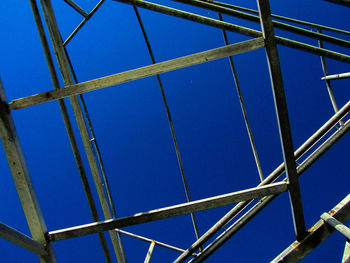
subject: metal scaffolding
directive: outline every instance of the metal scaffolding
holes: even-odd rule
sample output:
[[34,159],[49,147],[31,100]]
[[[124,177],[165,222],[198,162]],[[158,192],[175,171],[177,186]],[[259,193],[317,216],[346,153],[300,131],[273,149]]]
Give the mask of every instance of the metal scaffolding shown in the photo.
[[[214,253],[278,196],[288,191],[296,241],[275,258],[272,262],[296,262],[302,259],[335,230],[326,224],[340,225],[348,235],[349,229],[343,225],[350,217],[350,198],[347,192],[342,193],[344,199],[312,227],[308,230],[299,177],[350,130],[349,110],[350,104],[349,98],[342,98],[346,103],[337,102],[331,82],[350,77],[349,71],[330,75],[326,58],[350,64],[350,48],[350,31],[271,14],[269,0],[257,0],[257,10],[236,6],[229,3],[207,0],[170,0],[159,3],[140,0],[100,0],[89,13],[73,0],[63,1],[82,17],[81,23],[63,40],[51,0],[29,0],[52,82],[52,87],[36,94],[7,101],[4,92],[12,86],[0,83],[0,137],[30,231],[30,237],[0,222],[0,236],[38,255],[41,262],[56,262],[54,242],[89,235],[97,235],[99,240],[106,262],[127,262],[129,256],[124,250],[124,235],[150,243],[148,251],[144,254],[145,262],[152,262],[152,255],[157,254],[157,246],[178,252],[173,262],[202,262]],[[186,202],[147,211],[140,211],[133,215],[118,217],[113,197],[117,196],[109,182],[110,175],[105,167],[99,144],[104,138],[98,138],[84,98],[85,93],[137,80],[152,76],[156,76],[164,106],[181,179],[185,192]],[[252,153],[260,183],[253,182],[250,187],[222,194],[194,200],[191,191],[192,187],[187,181],[189,174],[183,161],[180,137],[176,135],[176,125],[171,115],[172,110],[165,91],[166,85],[161,74],[228,57],[227,67],[230,67]],[[31,180],[17,135],[12,111],[58,100],[59,106],[91,214],[91,220],[81,225],[59,229],[47,229]],[[128,70],[86,81],[79,81],[67,46],[79,36],[79,32],[107,1],[119,6],[130,5],[134,12],[150,57],[149,65]],[[334,111],[328,120],[295,151],[293,136],[285,89],[286,80],[282,79],[283,66],[280,62],[279,47],[287,47],[319,56],[328,94]],[[259,150],[242,92],[245,88],[239,79],[239,66],[234,64],[233,56],[260,49],[265,50],[272,91],[283,162],[272,172],[263,171],[261,154]],[[153,41],[146,29],[153,26],[143,20],[139,8],[168,15],[217,29],[223,36],[222,46],[165,61],[158,62],[152,46]],[[192,245],[182,248],[122,230],[122,228],[175,217],[185,215],[191,217],[194,232]],[[198,226],[197,212],[236,204],[204,233]],[[232,18],[259,24],[260,30],[230,22]],[[187,11],[190,6],[194,10],[207,10],[216,15],[218,19]],[[246,40],[230,43],[228,33],[244,36]],[[280,36],[281,32],[308,39],[304,42]],[[183,6],[183,10],[171,7],[176,2],[177,6]],[[348,5],[345,1],[334,1]],[[68,101],[72,109],[67,109]],[[145,253],[137,250],[133,253]]]

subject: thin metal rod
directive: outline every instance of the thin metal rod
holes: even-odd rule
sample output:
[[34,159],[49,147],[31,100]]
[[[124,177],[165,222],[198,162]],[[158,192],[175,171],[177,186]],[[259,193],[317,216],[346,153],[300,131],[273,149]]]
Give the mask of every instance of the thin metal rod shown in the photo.
[[155,246],[155,242],[153,241],[152,241],[149,247],[149,249],[147,253],[146,258],[145,257],[144,263],[149,263],[153,252]]
[[[195,242],[181,255],[173,262],[184,262],[198,247],[203,244],[207,241],[213,236],[225,225],[231,220],[249,204],[249,202],[245,201],[239,203],[215,224],[203,235],[201,236],[199,240]],[[318,130],[301,146],[294,153],[296,161],[300,158],[318,141],[333,127],[336,125],[338,121],[346,115],[350,110],[350,100],[340,111],[333,116]],[[259,185],[259,186],[271,183],[280,177],[284,173],[285,169],[284,163],[282,163],[267,177]]]
[[[259,31],[236,25],[202,16],[176,9],[161,5],[156,4],[149,2],[141,0],[113,0],[116,1],[121,2],[132,5],[136,5],[143,8],[174,16],[188,20],[226,30],[253,37],[259,37],[263,34]],[[338,60],[345,62],[350,63],[350,56],[332,51],[326,49],[322,49],[317,47],[296,41],[285,38],[280,37],[276,37],[277,43],[286,46],[304,51],[318,55],[322,55]]]
[[245,200],[249,200],[262,197],[262,196],[273,195],[279,193],[288,191],[288,184],[284,182],[281,182],[239,191],[217,196],[207,198],[162,208],[140,213],[127,217],[116,219],[112,219],[101,222],[97,222],[59,230],[49,232],[49,239],[52,241],[57,241],[66,239],[90,234],[123,227],[144,223],[187,214],[227,205]]
[[46,256],[49,254],[48,253],[45,249],[44,245],[36,241],[24,234],[0,222],[0,237],[5,239],[15,244],[32,252],[40,256]]
[[64,0],[65,2],[80,14],[85,18],[89,16],[89,14],[85,12],[82,8],[73,1],[71,0]]
[[323,213],[321,216],[321,219],[325,221],[328,224],[334,228],[339,232],[345,236],[346,238],[350,240],[350,229],[343,224],[332,216],[327,213]]
[[35,105],[42,103],[67,97],[111,86],[151,76],[203,63],[225,57],[236,54],[258,49],[264,47],[264,42],[262,38],[257,38],[214,49],[178,58],[127,71],[104,77],[76,84],[66,84],[66,87],[58,90],[50,91],[15,100],[9,104],[10,109],[17,109]]
[[[82,160],[72,126],[64,100],[58,100],[59,105],[63,118],[67,133],[69,139],[73,154],[79,173],[83,186],[85,194],[87,198],[90,210],[94,221],[100,221],[96,207],[95,202],[92,196],[91,190],[86,174]],[[35,0],[30,0],[31,5],[33,13],[37,27],[47,63],[52,81],[53,83],[54,89],[59,89],[60,87],[57,75],[52,58],[44,29],[38,8]],[[103,234],[99,232],[98,236],[102,247],[106,262],[112,262],[111,258],[105,238]]]
[[[179,252],[183,252],[186,250],[181,249],[171,245],[161,242],[148,238],[132,233],[120,229],[116,229],[114,230],[122,234],[138,239],[149,243],[154,242],[155,242],[155,244],[163,247],[166,248]],[[198,255],[194,253],[193,256],[194,256]]]
[[[247,112],[246,109],[241,91],[237,73],[234,64],[232,56],[228,57],[230,63],[230,67],[232,72],[235,85],[239,100],[246,127],[248,134],[255,161],[260,179],[262,182],[264,179],[263,174],[260,163],[253,136],[248,118]],[[227,37],[226,30],[223,29],[222,32],[224,39],[225,45],[229,45],[228,39]],[[221,13],[218,13],[218,14],[220,21],[224,21],[223,20]]]
[[47,228],[38,202],[24,157],[15,126],[11,113],[9,110],[2,83],[0,78],[0,137],[2,144],[9,166],[24,213],[29,229],[34,240],[38,242],[43,246],[46,247],[47,256],[39,256],[40,262],[55,263],[56,261],[55,255],[51,245],[46,238]]
[[265,41],[265,46],[267,58],[269,66],[270,76],[273,93],[281,143],[284,161],[285,162],[287,178],[290,185],[289,191],[296,237],[298,241],[304,237],[306,233],[304,217],[299,183],[296,171],[296,165],[295,161],[291,131],[289,119],[286,99],[285,95],[281,69],[279,60],[279,56],[275,39],[274,30],[270,13],[270,8],[268,0],[257,0],[258,4],[262,30]]
[[[91,170],[99,198],[105,218],[107,219],[111,218],[111,216],[106,198],[102,187],[100,178],[99,177],[97,165],[94,158],[92,147],[90,143],[89,136],[84,118],[78,99],[76,96],[69,97],[78,126],[85,150]],[[58,63],[65,85],[71,85],[74,83],[72,77],[66,52],[63,45],[62,40],[56,21],[53,9],[50,0],[40,0],[45,18],[52,42]],[[125,258],[122,247],[121,241],[114,231],[109,231],[109,233],[118,262],[125,262]],[[56,90],[56,92],[61,90],[62,89]]]
[[[181,156],[173,124],[170,109],[166,97],[162,81],[159,74],[156,75],[161,93],[163,102],[165,107],[168,122],[170,129],[175,150],[178,163],[183,184],[186,196],[187,201],[190,202],[191,200],[188,185],[185,174]],[[153,64],[156,64],[156,62],[152,48],[143,23],[140,15],[138,10],[136,6],[133,6],[133,8],[142,31],[143,35],[145,41]],[[197,240],[199,239],[199,235],[197,223],[195,217],[193,213],[190,214],[195,234]]]
[[[302,259],[318,245],[326,239],[334,232],[334,228],[330,227],[321,219],[315,225],[311,227],[308,234],[305,239],[299,242],[297,240],[293,243],[274,259],[270,262],[276,263],[287,262],[298,262]],[[350,219],[350,195],[348,195],[328,213],[333,216],[333,217],[342,222],[345,222]]]
[[[331,85],[330,81],[328,80],[326,80],[326,84],[328,93],[334,110],[336,113],[338,110],[338,108],[334,95]],[[324,76],[327,77],[328,75],[328,71],[326,61],[324,56],[320,56],[321,60],[322,70],[323,68]],[[323,44],[322,40],[318,40],[318,44],[320,48],[323,48]],[[320,28],[318,28],[318,32],[320,33],[322,32]]]
[[[228,240],[248,223],[256,215],[279,195],[279,194],[274,195],[262,198],[259,202],[233,224],[223,233],[210,244],[190,262],[201,262],[207,258],[219,248]],[[297,170],[299,176],[304,172],[315,162],[350,130],[350,119],[343,128],[338,130],[310,155],[307,160],[300,164]],[[287,182],[287,178],[283,180]]]
[[64,46],[68,44],[69,42],[84,25],[94,14],[105,1],[106,0],[101,0],[98,3],[88,15],[88,16],[83,19],[82,21],[74,30],[69,36],[63,43]]
[[[321,29],[333,32],[341,33],[346,35],[350,35],[350,32],[348,31],[330,27],[309,22],[291,18],[273,14],[271,16],[276,19],[280,20],[294,23],[306,26],[309,26],[313,28],[321,28]],[[255,10],[243,7],[236,6],[234,5],[221,2],[209,0],[200,0],[203,2],[207,2],[220,6],[230,8],[232,9],[246,12],[256,14],[258,15],[260,13],[256,10]]]
[[333,80],[346,78],[350,78],[350,72],[346,72],[348,73],[343,73],[339,74],[329,75],[322,78],[322,80]]
[[[350,48],[350,42],[345,40],[326,35],[308,30],[277,21],[272,21],[273,26],[280,29],[297,34],[308,37],[314,38],[320,40],[321,40],[341,46]],[[257,16],[238,11],[220,6],[212,3],[195,0],[172,0],[174,1],[183,3],[191,5],[209,10],[216,12],[220,12],[220,13],[243,19],[257,23],[259,23],[259,16]]]
[[[115,218],[117,217],[115,208],[108,180],[106,174],[105,168],[103,162],[96,135],[95,134],[90,116],[84,98],[82,94],[80,94],[79,97],[82,105],[84,116],[84,120],[86,120],[86,125],[89,129],[90,135],[91,135],[90,140],[94,147],[94,152],[95,158],[100,168],[102,175],[103,184],[106,190],[107,197],[111,211],[112,217]],[[73,78],[75,83],[79,83],[74,69],[70,58],[67,52],[66,47],[64,47],[65,52],[70,69]]]

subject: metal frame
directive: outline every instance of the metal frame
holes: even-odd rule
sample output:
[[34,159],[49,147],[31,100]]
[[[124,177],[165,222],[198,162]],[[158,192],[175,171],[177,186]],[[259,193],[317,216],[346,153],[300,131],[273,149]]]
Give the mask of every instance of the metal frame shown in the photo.
[[[306,231],[302,200],[298,177],[349,131],[350,123],[345,117],[350,110],[350,101],[339,110],[330,84],[330,80],[349,77],[349,73],[328,75],[325,57],[350,63],[350,56],[324,48],[323,41],[346,48],[350,48],[350,41],[326,35],[322,31],[330,31],[350,35],[350,32],[271,14],[268,0],[257,0],[258,11],[209,0],[173,0],[182,3],[217,12],[219,19],[215,19],[141,0],[113,0],[133,6],[137,18],[152,61],[151,65],[83,82],[78,81],[67,51],[66,46],[77,34],[87,21],[95,14],[105,1],[102,0],[88,13],[72,0],[63,0],[84,18],[67,39],[63,41],[58,27],[50,0],[40,0],[42,10],[40,13],[36,0],[29,0],[53,83],[53,90],[7,102],[4,91],[0,81],[0,135],[32,237],[27,236],[0,222],[0,236],[37,254],[42,262],[56,262],[51,242],[97,233],[103,250],[106,262],[113,262],[113,257],[109,249],[103,232],[108,231],[117,261],[125,263],[127,258],[124,252],[120,232],[151,243],[144,262],[149,262],[156,244],[182,253],[174,262],[183,262],[191,256],[190,262],[201,262],[207,258],[236,233],[279,194],[288,191],[290,198],[296,241],[272,262],[297,262],[331,234],[332,230],[321,220],[310,230]],[[186,194],[188,202],[120,218],[117,216],[98,144],[84,99],[83,93],[120,84],[151,76],[156,76],[159,84]],[[168,103],[165,94],[160,74],[224,57],[228,57],[242,111],[261,183],[255,187],[195,201],[191,200]],[[62,114],[75,159],[92,215],[93,223],[48,232],[41,214],[21,150],[11,115],[11,111],[47,102],[57,100]],[[277,45],[283,45],[321,56],[321,61],[329,94],[335,113],[323,126],[298,149],[294,151],[292,137]],[[264,179],[259,159],[232,56],[237,54],[251,51],[265,47],[273,94],[284,162]],[[162,62],[157,63],[152,48],[139,12],[139,7],[222,29],[225,46]],[[185,250],[160,242],[124,231],[119,228],[177,216],[186,214],[191,215],[196,238],[192,246]],[[104,216],[103,221],[99,218],[78,145],[64,99],[69,98],[77,124]],[[201,236],[198,230],[194,213],[234,203],[239,203]],[[315,46],[274,35],[274,27],[317,40],[319,45]],[[335,219],[344,222],[350,218],[349,195],[330,212]],[[223,21],[223,14],[261,24],[261,31],[237,25]],[[60,73],[65,87],[60,86],[59,79],[42,20],[41,13],[44,18]],[[229,44],[226,31],[239,33],[252,39],[237,43]],[[201,247],[241,212],[245,213],[203,249]],[[287,23],[296,23],[303,26],[317,27],[318,32],[291,25]],[[287,177],[279,182],[274,182],[285,172]],[[321,218],[328,222],[330,216],[326,214]],[[333,131],[338,122],[341,127]],[[303,157],[301,164],[296,162]],[[276,19],[286,21],[280,23]]]

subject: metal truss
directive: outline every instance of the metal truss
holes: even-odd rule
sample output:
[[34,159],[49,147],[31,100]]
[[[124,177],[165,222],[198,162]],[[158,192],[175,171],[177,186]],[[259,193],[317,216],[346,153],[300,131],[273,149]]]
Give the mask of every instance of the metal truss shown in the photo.
[[[53,88],[39,94],[7,101],[3,87],[0,87],[0,131],[1,139],[32,237],[29,237],[0,222],[0,236],[38,255],[42,262],[56,262],[55,254],[52,247],[53,242],[97,233],[106,262],[127,262],[127,256],[124,251],[121,235],[127,235],[151,243],[144,262],[149,262],[155,246],[161,246],[179,252],[179,256],[173,262],[201,262],[209,257],[281,193],[288,192],[292,211],[296,241],[272,262],[296,262],[302,259],[333,232],[331,225],[338,230],[339,226],[348,234],[349,229],[341,225],[350,218],[349,193],[344,193],[345,198],[310,229],[306,229],[304,212],[300,189],[299,176],[303,173],[348,132],[350,128],[350,121],[347,117],[350,107],[349,101],[339,109],[331,85],[332,80],[350,77],[348,72],[329,76],[325,58],[329,58],[350,64],[350,55],[324,48],[324,42],[350,50],[350,41],[322,33],[326,31],[349,36],[350,32],[317,24],[271,14],[268,0],[257,0],[258,10],[254,10],[216,1],[206,0],[176,0],[167,2],[177,2],[216,12],[219,19],[211,18],[171,7],[141,0],[114,0],[115,5],[128,4],[132,6],[136,15],[152,61],[150,65],[83,82],[79,82],[67,51],[66,47],[106,1],[101,0],[89,13],[72,0],[63,0],[84,18],[66,40],[62,39],[53,8],[50,0],[40,0],[41,12],[35,0],[29,0],[31,6],[52,81]],[[90,117],[83,97],[84,93],[108,87],[118,88],[119,84],[144,78],[156,75],[160,87],[187,200],[187,202],[118,218],[101,155]],[[249,139],[260,181],[257,186],[199,200],[191,200],[169,106],[161,78],[161,74],[226,57],[228,57]],[[12,111],[48,102],[57,100],[64,121],[67,133],[89,206],[93,222],[62,229],[48,231],[32,186],[31,179],[21,149],[12,117]],[[294,149],[278,50],[279,45],[311,53],[320,57],[328,92],[335,114],[295,151]],[[270,175],[263,175],[259,157],[233,59],[234,55],[251,51],[264,48],[266,54],[274,100],[282,152],[284,161]],[[161,62],[157,62],[138,8],[143,8],[216,28],[222,31],[225,45],[220,47]],[[191,216],[195,238],[192,245],[186,249],[181,249],[171,245],[119,229],[121,228],[188,214]],[[198,230],[195,212],[238,203],[205,233],[201,235]],[[305,43],[276,35],[275,29],[318,40],[318,46]],[[260,24],[261,30],[254,29],[224,21],[222,14]],[[227,32],[233,32],[246,36],[249,40],[230,44],[227,36]],[[95,203],[87,174],[92,176],[100,203],[100,207]],[[76,121],[83,147],[79,148],[76,136],[77,131],[73,129],[72,118]],[[84,149],[91,172],[86,172],[87,167],[83,162],[80,148]],[[66,105],[68,100],[73,109],[73,114],[69,114]],[[114,254],[109,249],[108,242],[112,244]],[[103,232],[107,232],[109,236],[108,241]],[[50,44],[45,32],[49,33]],[[345,1],[335,1],[347,5]],[[102,209],[102,216],[97,212]],[[52,56],[51,48],[56,58]],[[60,84],[61,77],[64,84]],[[236,219],[240,213],[244,214]],[[225,227],[225,231],[218,234]]]

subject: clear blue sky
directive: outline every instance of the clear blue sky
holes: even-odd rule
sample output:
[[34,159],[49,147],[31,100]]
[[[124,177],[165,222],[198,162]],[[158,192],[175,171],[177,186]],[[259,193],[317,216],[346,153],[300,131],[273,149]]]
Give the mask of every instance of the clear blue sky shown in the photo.
[[[155,76],[84,94],[92,118],[119,217],[185,202],[185,196],[160,91]],[[227,58],[214,61],[161,75],[172,116],[191,196],[194,200],[257,186],[259,181]],[[91,216],[75,164],[57,102],[52,102],[12,112],[30,173],[47,226],[50,231],[91,222]],[[108,0],[68,45],[68,51],[80,82],[151,64],[144,40],[131,6]],[[0,73],[8,101],[53,89],[52,85],[28,1],[1,1]],[[279,47],[280,56],[295,150],[334,114],[324,82],[319,79],[323,76],[320,57],[285,47]],[[241,86],[265,177],[282,162],[282,157],[265,54],[262,49],[234,57]],[[249,224],[214,254],[207,262],[268,262],[295,240],[288,194],[283,193]],[[349,155],[350,137],[347,135],[300,178],[307,228],[311,227],[323,212],[330,210],[349,193]],[[220,30],[140,9],[157,62],[225,45]],[[322,0],[298,1],[271,1],[272,12],[278,14],[334,27],[350,30],[349,9]],[[185,249],[195,241],[190,216],[181,217],[127,228],[125,230]],[[0,153],[0,221],[30,235],[2,147]],[[104,262],[97,235],[93,235],[54,243],[54,248],[59,262]],[[336,233],[302,262],[340,262],[346,238]],[[63,38],[67,37],[82,18],[62,0],[52,0]],[[35,255],[0,238],[1,262],[38,262]],[[122,236],[128,262],[143,262],[149,243]],[[196,213],[200,234],[204,233],[233,206]],[[350,96],[348,80],[333,81],[335,96],[340,108],[348,101]],[[177,257],[178,253],[156,246],[151,262],[170,262]],[[349,64],[327,60],[330,74],[349,72]],[[225,1],[256,9],[256,1]],[[89,12],[97,1],[75,1]],[[229,41],[233,43],[249,39],[230,32]],[[317,41],[276,32],[280,35],[288,36],[316,45]],[[190,8],[186,8],[216,18],[216,13]],[[183,6],[169,1],[156,1],[176,7]],[[349,55],[349,50],[335,48]]]

